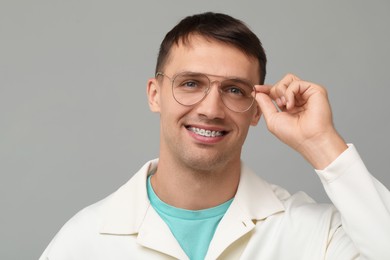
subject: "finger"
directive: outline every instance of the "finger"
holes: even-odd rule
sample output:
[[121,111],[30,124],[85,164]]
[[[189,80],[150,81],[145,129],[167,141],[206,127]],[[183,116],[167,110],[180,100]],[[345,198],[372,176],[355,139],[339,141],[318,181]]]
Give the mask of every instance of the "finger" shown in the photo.
[[285,94],[291,83],[296,82],[294,81],[300,80],[298,77],[293,74],[286,74],[280,81],[276,83],[274,87],[271,91],[271,96],[281,108],[281,106],[286,106],[287,102],[287,100],[285,96]]
[[271,85],[255,85],[255,89],[257,93],[258,92],[263,93],[268,95],[270,92],[273,86]]
[[272,114],[277,113],[278,113],[278,110],[272,101],[272,100],[268,95],[259,92],[256,96],[256,100],[264,116],[266,122],[268,122],[268,120],[271,116]]
[[287,74],[283,77],[282,81],[284,81],[284,80],[292,82],[293,81],[300,81],[301,79],[297,76],[295,74],[289,73]]
[[280,82],[275,85],[274,90],[275,100],[278,106],[281,107],[285,106],[286,104],[285,93],[288,87],[288,86],[286,83]]
[[[297,101],[305,103],[308,99],[311,94],[322,89],[321,87],[316,85],[313,83],[305,81],[299,80],[301,81],[295,81],[291,83],[285,94],[287,101],[286,109],[290,109],[294,108],[297,104]],[[299,104],[297,105],[302,105],[303,104]]]

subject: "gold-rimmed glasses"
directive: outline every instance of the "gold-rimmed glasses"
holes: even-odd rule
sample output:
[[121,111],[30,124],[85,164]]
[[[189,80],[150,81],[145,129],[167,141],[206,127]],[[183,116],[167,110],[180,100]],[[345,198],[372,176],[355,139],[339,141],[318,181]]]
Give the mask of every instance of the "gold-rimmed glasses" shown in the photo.
[[206,74],[194,72],[181,72],[172,77],[168,76],[162,72],[157,72],[155,77],[162,76],[168,77],[172,84],[172,93],[175,100],[180,104],[186,106],[192,106],[202,101],[210,91],[212,84],[218,83],[221,100],[226,107],[232,111],[241,113],[249,110],[255,101],[255,92],[254,84],[246,80],[239,78],[228,78],[221,81],[215,80],[212,81]]

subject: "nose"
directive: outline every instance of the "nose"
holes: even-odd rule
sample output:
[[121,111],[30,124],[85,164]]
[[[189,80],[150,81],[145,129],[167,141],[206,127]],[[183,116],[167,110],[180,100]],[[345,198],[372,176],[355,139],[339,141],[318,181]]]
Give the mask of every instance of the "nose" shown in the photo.
[[209,119],[218,119],[216,118],[223,119],[225,116],[225,106],[222,101],[220,94],[219,85],[220,84],[215,82],[215,84],[211,84],[209,89],[208,92],[204,98],[196,107],[197,113]]

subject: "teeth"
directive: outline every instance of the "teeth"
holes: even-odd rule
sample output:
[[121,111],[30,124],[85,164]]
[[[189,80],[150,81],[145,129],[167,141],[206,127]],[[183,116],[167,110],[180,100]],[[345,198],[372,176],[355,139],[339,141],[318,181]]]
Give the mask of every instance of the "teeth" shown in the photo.
[[207,137],[216,137],[224,135],[222,131],[214,131],[203,129],[193,127],[189,127],[188,129],[193,132],[199,135]]

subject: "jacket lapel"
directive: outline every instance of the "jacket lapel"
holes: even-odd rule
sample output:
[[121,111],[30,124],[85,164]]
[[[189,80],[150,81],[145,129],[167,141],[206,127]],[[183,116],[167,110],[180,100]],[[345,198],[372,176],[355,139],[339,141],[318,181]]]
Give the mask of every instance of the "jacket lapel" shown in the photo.
[[[284,211],[284,207],[282,203],[275,194],[270,184],[263,180],[250,170],[243,165],[241,169],[240,183],[235,197],[230,207],[221,221],[211,242],[206,259],[216,259],[232,244],[254,229],[258,222],[274,214]],[[245,248],[246,243],[238,243],[239,247],[236,250],[241,251]],[[249,240],[244,238],[241,242]],[[233,252],[229,252],[231,254],[238,255]]]
[[161,218],[154,209],[150,206],[146,214],[145,218],[140,227],[137,239],[137,242],[141,245],[149,248],[166,254],[174,257],[178,259],[188,259],[188,257],[183,250],[171,232],[169,228],[165,222]]
[[143,246],[172,256],[181,259],[188,259],[188,258],[172,234],[166,223],[162,220],[151,206],[147,195],[146,182],[148,174],[154,171],[157,166],[157,160],[152,160],[144,165],[131,179],[114,193],[108,197],[106,202],[103,206],[103,221],[100,230],[100,234],[121,235],[136,235],[138,243]]

